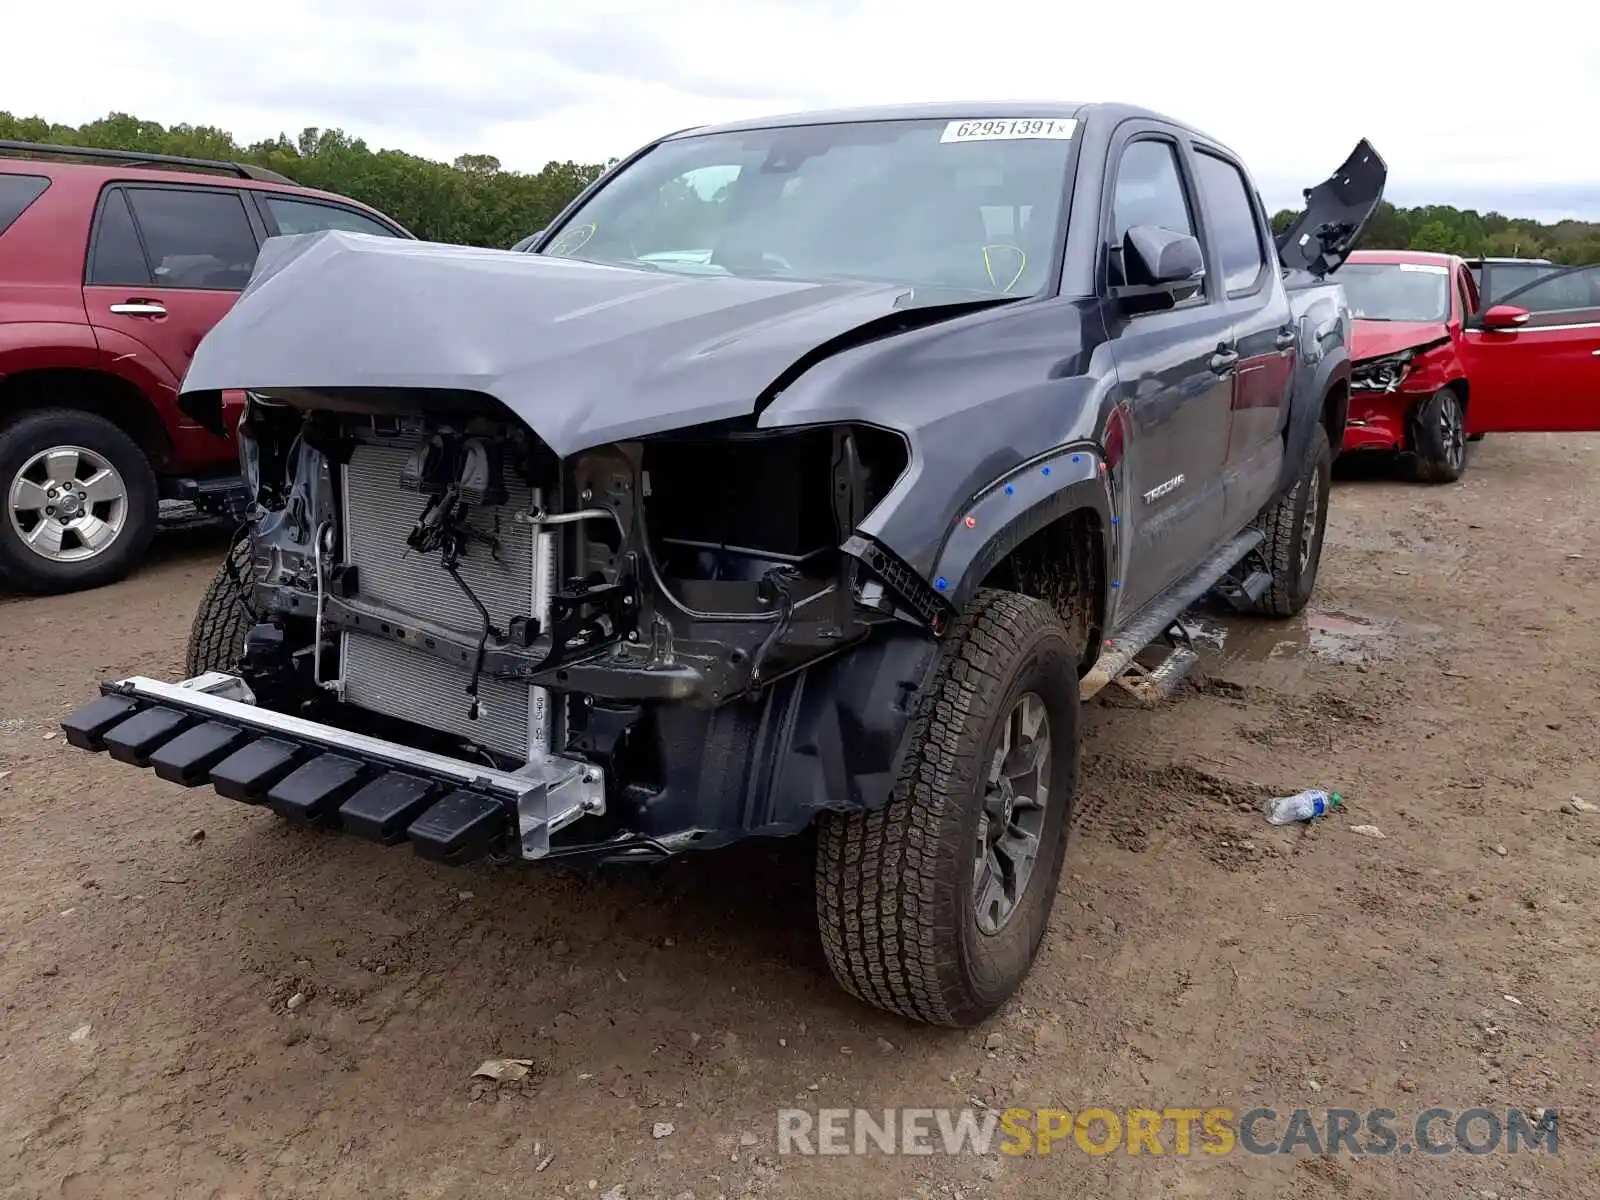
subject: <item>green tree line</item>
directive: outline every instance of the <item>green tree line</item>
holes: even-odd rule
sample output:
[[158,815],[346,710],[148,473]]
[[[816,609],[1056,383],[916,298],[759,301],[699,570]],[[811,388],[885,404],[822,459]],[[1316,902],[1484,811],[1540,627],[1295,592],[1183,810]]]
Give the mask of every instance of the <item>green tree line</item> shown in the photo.
[[215,127],[180,124],[169,127],[120,113],[79,126],[55,124],[38,117],[22,118],[0,110],[0,139],[177,155],[247,163],[275,170],[302,185],[351,197],[384,212],[425,240],[503,247],[545,226],[572,197],[601,172],[606,165],[551,161],[534,174],[504,170],[493,155],[463,155],[448,164],[396,150],[377,150],[339,130],[304,129],[296,140],[286,135],[241,147],[228,132]]
[[[21,118],[0,110],[0,138],[247,162],[275,170],[303,185],[349,196],[387,213],[426,240],[503,247],[546,225],[573,196],[604,169],[605,163],[550,162],[533,174],[506,170],[492,155],[468,153],[447,164],[397,150],[375,149],[340,130],[305,129],[294,140],[286,136],[242,146],[227,131],[211,126],[163,125],[118,112],[80,126],[56,124],[39,117]],[[1447,251],[1457,254],[1546,258],[1565,264],[1600,263],[1600,223],[1569,220],[1552,224],[1442,205],[1400,208],[1384,202],[1370,221],[1360,243],[1363,247]],[[1298,214],[1288,209],[1274,215],[1274,229],[1284,230]]]
[[[1358,242],[1358,247],[1376,249],[1408,249],[1445,252],[1467,256],[1542,258],[1559,264],[1580,265],[1600,263],[1600,222],[1569,220],[1546,224],[1530,219],[1509,217],[1493,211],[1484,214],[1440,204],[1401,209],[1385,201],[1380,204]],[[1282,210],[1273,217],[1274,232],[1286,230],[1300,214],[1295,210]]]

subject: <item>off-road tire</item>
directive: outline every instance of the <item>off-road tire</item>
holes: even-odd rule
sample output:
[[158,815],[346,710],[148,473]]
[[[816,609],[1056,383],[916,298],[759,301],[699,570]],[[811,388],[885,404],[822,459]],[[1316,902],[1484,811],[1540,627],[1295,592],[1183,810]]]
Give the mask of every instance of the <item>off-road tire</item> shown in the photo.
[[[65,593],[106,585],[122,579],[141,561],[157,529],[159,504],[156,479],[148,458],[130,436],[111,422],[95,414],[62,408],[48,408],[26,413],[0,426],[0,575],[23,590],[42,594]],[[80,562],[60,562],[41,557],[23,543],[9,516],[9,493],[14,479],[33,456],[54,446],[80,446],[102,457],[115,468],[126,489],[127,516],[115,539],[99,553]]]
[[1459,394],[1452,388],[1447,387],[1439,390],[1426,400],[1417,405],[1411,416],[1411,438],[1414,476],[1420,483],[1450,483],[1460,479],[1466,467],[1467,441],[1464,431],[1464,409]]
[[[1330,492],[1332,455],[1326,431],[1320,422],[1315,425],[1295,485],[1262,513],[1256,523],[1266,536],[1261,551],[1273,580],[1270,587],[1255,605],[1255,611],[1263,615],[1282,618],[1296,615],[1306,607],[1314,588],[1322,551]],[[1305,516],[1311,502],[1317,506],[1309,527]],[[1303,553],[1310,538],[1309,554]]]
[[187,650],[185,672],[191,678],[210,671],[235,672],[243,652],[246,633],[255,622],[242,597],[236,578],[248,578],[249,542],[242,539],[234,544],[202,597],[192,624]]
[[[965,1027],[977,1024],[1001,1006],[1024,980],[1045,931],[1061,871],[1078,768],[1078,655],[1053,608],[1021,594],[985,589],[948,629],[930,684],[922,691],[893,793],[885,808],[871,812],[825,814],[819,824],[815,881],[821,941],[835,978],[852,995],[890,1012],[936,1025]],[[1014,705],[1026,691],[1042,699],[1050,727],[1051,777],[1037,858],[1012,915],[993,936],[979,930],[973,895],[975,858],[990,760]]]

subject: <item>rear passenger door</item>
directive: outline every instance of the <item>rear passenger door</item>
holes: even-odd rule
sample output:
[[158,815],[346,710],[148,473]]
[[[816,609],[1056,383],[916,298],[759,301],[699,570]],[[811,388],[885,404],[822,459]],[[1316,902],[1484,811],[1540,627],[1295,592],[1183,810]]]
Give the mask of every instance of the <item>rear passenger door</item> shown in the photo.
[[108,186],[100,197],[87,260],[84,296],[90,320],[106,352],[149,356],[159,361],[175,385],[180,382],[201,339],[232,305],[250,277],[265,229],[238,189],[128,183]]
[[1281,474],[1284,430],[1294,372],[1295,329],[1286,293],[1279,282],[1267,219],[1241,166],[1222,149],[1194,142],[1193,149],[1211,276],[1231,325],[1231,343],[1239,358],[1233,375],[1224,485],[1226,514],[1224,522],[1229,533],[1244,526],[1270,499]]
[[[1127,433],[1124,504],[1130,532],[1122,568],[1120,609],[1127,614],[1149,601],[1215,549],[1224,524],[1223,470],[1227,454],[1234,365],[1230,343],[1230,319],[1211,262],[1199,293],[1168,310],[1132,314],[1108,302],[1108,335],[1118,374],[1117,401],[1125,413]],[[1121,248],[1124,234],[1132,225],[1151,225],[1199,237],[1194,181],[1177,133],[1155,122],[1125,122],[1112,141],[1102,223],[1106,289],[1122,283]]]

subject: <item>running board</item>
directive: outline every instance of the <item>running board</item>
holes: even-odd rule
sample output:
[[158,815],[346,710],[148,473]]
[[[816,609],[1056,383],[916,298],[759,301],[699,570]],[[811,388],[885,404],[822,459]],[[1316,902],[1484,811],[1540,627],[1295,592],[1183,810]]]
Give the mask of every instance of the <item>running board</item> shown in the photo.
[[[1130,669],[1138,653],[1177,624],[1181,615],[1207,593],[1241,561],[1264,542],[1264,534],[1252,526],[1241,532],[1180,582],[1145,608],[1128,627],[1106,641],[1096,663],[1080,682],[1080,699],[1090,699]],[[1158,694],[1169,694],[1197,660],[1196,656],[1182,664],[1162,665],[1148,672],[1138,668],[1142,678],[1157,676]],[[1178,647],[1168,661],[1176,657],[1186,648]]]

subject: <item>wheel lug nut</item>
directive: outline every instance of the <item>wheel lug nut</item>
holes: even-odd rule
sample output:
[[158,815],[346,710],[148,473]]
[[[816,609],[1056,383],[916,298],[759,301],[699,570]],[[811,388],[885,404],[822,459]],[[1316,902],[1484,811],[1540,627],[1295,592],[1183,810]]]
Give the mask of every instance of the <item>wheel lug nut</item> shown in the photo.
[[47,515],[55,515],[55,510],[54,506],[48,506],[46,510]]
[[47,494],[49,498],[54,499],[57,495],[57,490],[53,487],[47,490]]

